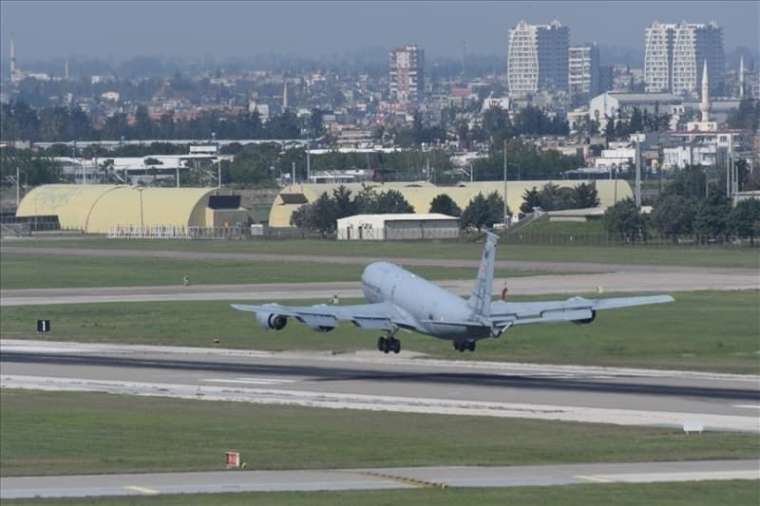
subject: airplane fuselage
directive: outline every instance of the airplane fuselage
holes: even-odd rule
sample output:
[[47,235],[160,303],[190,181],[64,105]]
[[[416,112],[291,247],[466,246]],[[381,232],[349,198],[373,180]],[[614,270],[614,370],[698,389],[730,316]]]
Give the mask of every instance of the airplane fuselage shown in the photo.
[[[366,267],[362,275],[362,290],[368,302],[374,303],[385,302],[392,304],[412,317],[416,323],[415,330],[438,338],[451,340],[474,339],[491,336],[489,329],[465,328],[445,324],[444,321],[468,321],[472,319],[473,312],[464,299],[423,278],[396,265],[386,262],[375,262]],[[474,327],[478,323],[473,321]]]

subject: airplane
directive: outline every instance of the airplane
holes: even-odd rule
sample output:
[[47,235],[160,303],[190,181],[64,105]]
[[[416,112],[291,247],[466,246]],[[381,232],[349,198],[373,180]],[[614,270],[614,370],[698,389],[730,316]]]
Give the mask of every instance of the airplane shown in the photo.
[[578,296],[556,301],[522,302],[491,301],[497,235],[487,231],[485,243],[474,287],[469,297],[465,299],[425,279],[394,264],[380,261],[369,264],[364,270],[361,279],[363,292],[368,304],[339,306],[324,304],[296,307],[270,303],[262,305],[232,304],[233,309],[255,313],[257,322],[266,330],[282,330],[290,317],[317,331],[330,332],[342,321],[350,322],[360,329],[381,331],[385,334],[377,339],[377,350],[386,353],[399,353],[402,345],[396,335],[399,330],[413,331],[453,342],[456,351],[475,351],[477,340],[499,337],[512,327],[518,325],[569,321],[578,324],[590,324],[595,320],[597,311],[643,305],[674,302],[673,296],[665,295],[589,299]]

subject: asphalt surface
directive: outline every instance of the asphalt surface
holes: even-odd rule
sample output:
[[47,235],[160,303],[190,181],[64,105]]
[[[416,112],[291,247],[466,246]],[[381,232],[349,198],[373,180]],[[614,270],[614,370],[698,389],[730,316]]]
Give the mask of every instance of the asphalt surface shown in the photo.
[[0,384],[6,388],[103,392],[120,394],[350,409],[572,421],[683,428],[684,424],[704,426],[705,430],[722,430],[760,433],[760,376],[615,368],[433,360],[414,358],[408,355],[390,356],[374,352],[339,355],[323,353],[277,353],[237,350],[5,340],[0,341]]
[[[336,294],[343,298],[363,298],[359,280],[352,282],[287,283],[252,284],[143,286],[131,287],[24,289],[0,290],[0,306],[63,304],[109,302],[185,301],[216,300],[280,301],[298,299],[330,300]],[[735,290],[760,289],[760,279],[757,275],[751,276],[742,270],[735,272],[711,272],[707,270],[698,274],[691,272],[653,272],[645,275],[640,272],[618,272],[589,274],[547,275],[512,278],[508,280],[496,279],[493,285],[494,295],[498,295],[506,283],[510,293],[524,295],[555,294],[602,294],[608,292],[627,293],[657,292],[661,293],[700,290]],[[473,280],[445,280],[435,282],[460,295],[467,295],[472,289]]]
[[315,471],[236,471],[66,476],[0,478],[0,498],[5,499],[41,497],[140,496],[161,494],[299,491],[319,491],[372,490],[414,488],[542,486],[593,483],[636,483],[747,479],[760,479],[760,461],[752,460],[721,461],[662,462],[626,464],[593,464],[493,467],[443,467],[354,469]]

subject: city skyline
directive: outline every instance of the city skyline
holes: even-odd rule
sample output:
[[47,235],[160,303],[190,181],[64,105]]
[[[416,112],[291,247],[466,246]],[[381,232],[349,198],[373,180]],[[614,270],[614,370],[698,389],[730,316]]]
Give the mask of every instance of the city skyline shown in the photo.
[[[433,57],[448,56],[459,59],[464,49],[471,54],[505,55],[508,31],[524,18],[529,23],[544,24],[556,20],[571,28],[571,45],[594,41],[604,45],[643,50],[645,28],[654,21],[703,23],[715,21],[724,29],[726,51],[739,46],[757,48],[759,2],[694,3],[685,10],[683,2],[547,2],[529,3],[447,2],[379,3],[317,2],[253,3],[231,2],[182,4],[175,2],[110,2],[106,5],[89,2],[25,2],[5,1],[0,6],[0,19],[2,54],[6,59],[11,35],[15,38],[19,58],[28,61],[70,57],[102,58],[116,60],[142,55],[191,58],[211,55],[220,59],[275,53],[312,57],[328,56],[371,47],[389,48],[409,43],[417,44]],[[37,37],[43,30],[49,37]]]

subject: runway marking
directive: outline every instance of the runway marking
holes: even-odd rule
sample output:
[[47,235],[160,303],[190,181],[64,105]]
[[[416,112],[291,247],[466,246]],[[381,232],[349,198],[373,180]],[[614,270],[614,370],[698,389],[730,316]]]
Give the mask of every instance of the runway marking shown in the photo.
[[448,484],[441,482],[436,482],[408,477],[392,474],[383,473],[379,472],[367,471],[360,474],[368,476],[380,478],[394,481],[420,488],[447,488]]
[[145,487],[132,485],[133,486],[128,486],[122,487],[127,490],[139,492],[146,495],[156,495],[160,493],[159,491],[154,489]]
[[735,404],[737,405],[733,405],[733,407],[745,409],[760,409],[760,405],[744,404]]
[[218,378],[214,378],[204,379],[203,382],[217,383],[240,384],[268,385],[290,383],[296,382],[297,380],[257,377],[242,377],[234,379]]
[[612,480],[607,477],[603,476],[589,475],[579,475],[574,477],[577,479],[598,483],[611,483],[615,480]]

